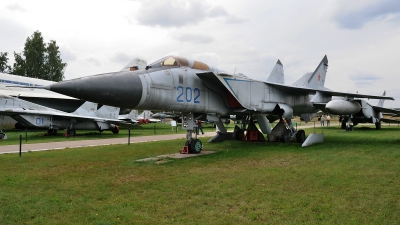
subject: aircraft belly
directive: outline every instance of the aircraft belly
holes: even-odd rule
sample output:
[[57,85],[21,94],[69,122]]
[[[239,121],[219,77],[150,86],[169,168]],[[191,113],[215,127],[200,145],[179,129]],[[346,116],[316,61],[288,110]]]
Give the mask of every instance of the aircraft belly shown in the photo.
[[77,130],[108,130],[110,126],[108,123],[99,122],[91,121],[81,121],[83,122],[78,122],[74,124],[73,123],[73,128]]

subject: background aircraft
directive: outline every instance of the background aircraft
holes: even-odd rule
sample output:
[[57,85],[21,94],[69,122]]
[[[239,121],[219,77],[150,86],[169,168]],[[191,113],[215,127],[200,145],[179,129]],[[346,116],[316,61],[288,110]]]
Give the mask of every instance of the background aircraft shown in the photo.
[[140,114],[138,116],[138,120],[140,124],[145,123],[157,123],[162,121],[160,119],[156,119],[152,117],[153,113],[151,111],[145,110]]
[[0,114],[10,116],[23,126],[31,128],[43,128],[48,129],[48,135],[56,134],[58,129],[67,129],[67,134],[73,137],[76,133],[76,130],[99,130],[100,132],[104,130],[110,130],[115,134],[119,133],[119,128],[116,124],[128,124],[122,120],[118,120],[119,108],[108,106],[103,106],[97,110],[97,103],[86,102],[73,113],[67,113],[47,107],[36,104],[20,99],[8,96],[0,96]]
[[[351,123],[355,126],[360,123],[371,123],[375,124],[377,130],[381,129],[381,122],[392,122],[399,123],[399,121],[392,119],[384,118],[382,113],[389,113],[395,115],[400,114],[400,111],[383,107],[384,99],[382,99],[378,102],[377,106],[370,105],[367,101],[360,99],[352,99],[348,100],[342,99],[334,100],[328,102],[325,106],[325,111],[331,114],[339,115],[343,115],[342,124],[342,128],[345,128],[347,131],[352,129]],[[385,91],[382,96],[386,95]]]
[[79,99],[74,98],[53,92],[48,90],[29,88],[23,88],[20,86],[30,87],[34,87],[50,85],[56,83],[56,82],[45,80],[1,73],[0,74],[0,95],[15,97],[24,100],[37,104],[66,112],[71,112],[75,111],[78,107],[84,103],[84,101]]
[[[315,102],[329,102],[333,96],[345,96],[363,98],[383,98],[379,96],[343,93],[323,89],[291,86],[278,83],[264,82],[251,79],[242,74],[230,74],[211,67],[201,62],[175,56],[167,56],[147,66],[146,70],[112,73],[86,77],[66,81],[44,87],[49,90],[74,97],[104,104],[127,108],[153,110],[182,111],[182,128],[187,131],[187,140],[184,146],[191,152],[197,153],[201,151],[202,147],[201,141],[191,135],[195,129],[194,120],[203,117],[216,122],[219,132],[211,141],[219,141],[232,138],[232,133],[228,133],[220,119],[227,118],[231,115],[239,115],[244,117],[251,122],[255,116],[263,133],[271,134],[271,127],[266,116],[278,116],[286,127],[278,134],[286,140],[291,141],[297,138],[303,142],[305,138],[304,131],[298,131],[292,126],[290,121],[293,116],[308,113],[314,113],[319,110],[310,103]],[[250,130],[251,139],[263,140],[264,136],[258,130]],[[318,86],[322,78],[316,74],[309,78],[308,82]],[[322,68],[316,70],[325,69],[326,65],[322,62]],[[389,96],[384,99],[394,99]],[[313,95],[312,100],[309,95]]]

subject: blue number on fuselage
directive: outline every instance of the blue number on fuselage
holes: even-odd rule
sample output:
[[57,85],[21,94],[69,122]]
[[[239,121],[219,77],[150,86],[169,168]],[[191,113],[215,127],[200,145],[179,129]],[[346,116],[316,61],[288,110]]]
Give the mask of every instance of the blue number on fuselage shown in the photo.
[[[195,104],[199,104],[200,102],[201,101],[197,99],[200,97],[200,90],[197,88],[195,88],[194,91],[195,98],[194,96],[194,102]],[[197,92],[197,96],[196,94]]]
[[192,89],[190,87],[186,87],[186,102],[191,102],[192,100]]
[[183,92],[183,87],[182,86],[178,86],[177,88],[178,94],[177,98],[177,102],[184,102],[183,98],[182,100]]
[[43,125],[44,123],[44,119],[42,118],[36,118],[36,125]]
[[[185,88],[182,86],[178,86],[176,89],[178,93],[177,93],[178,95],[176,99],[177,102],[185,102],[191,103],[193,99],[193,103],[198,104],[200,103],[200,99],[199,101],[200,95],[200,89],[196,88],[192,89],[191,87],[187,87]],[[185,97],[182,96],[185,94]],[[194,94],[194,99],[193,97]]]

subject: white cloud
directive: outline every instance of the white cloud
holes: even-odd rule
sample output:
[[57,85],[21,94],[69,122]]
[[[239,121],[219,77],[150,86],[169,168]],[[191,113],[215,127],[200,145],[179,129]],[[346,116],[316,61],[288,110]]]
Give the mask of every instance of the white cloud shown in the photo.
[[336,2],[336,10],[333,15],[333,19],[341,28],[352,29],[360,29],[368,23],[374,21],[396,21],[392,18],[397,18],[400,14],[400,1],[394,0],[387,0],[365,1],[354,1],[350,2],[341,0]]
[[209,43],[213,42],[215,39],[211,36],[198,33],[198,34],[191,33],[187,33],[185,34],[177,35],[175,39],[181,42],[196,43],[200,44]]
[[18,4],[13,4],[11,5],[7,5],[7,9],[11,10],[12,11],[16,11],[25,12],[26,10]]

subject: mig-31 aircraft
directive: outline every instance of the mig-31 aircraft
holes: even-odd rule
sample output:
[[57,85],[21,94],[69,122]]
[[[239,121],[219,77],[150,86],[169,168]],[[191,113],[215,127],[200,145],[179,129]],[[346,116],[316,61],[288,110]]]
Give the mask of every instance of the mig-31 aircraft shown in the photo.
[[[322,81],[320,73],[326,73],[328,60],[324,58],[315,71],[304,82],[311,85],[296,86],[283,84],[283,79],[270,79],[266,82],[252,79],[242,74],[232,74],[219,70],[201,62],[177,56],[167,56],[149,65],[143,70],[115,72],[84,77],[65,81],[47,86],[43,88],[62,94],[85,100],[118,107],[148,110],[160,110],[182,112],[182,129],[187,131],[186,149],[193,153],[199,153],[202,149],[202,143],[193,133],[196,127],[193,121],[203,118],[211,121],[215,121],[219,131],[210,141],[221,141],[227,139],[232,139],[232,133],[228,133],[221,119],[235,115],[243,118],[244,124],[249,124],[255,117],[263,134],[271,134],[278,126],[271,130],[270,120],[280,119],[280,123],[285,124],[284,129],[280,128],[279,134],[286,141],[298,140],[302,142],[305,138],[304,130],[296,130],[289,121],[295,116],[319,112],[312,103],[326,103],[332,100],[332,96],[349,96],[349,98],[372,98],[379,99],[383,96],[355,94],[336,92],[323,88],[319,85]],[[264,135],[254,135],[262,139]],[[389,97],[382,97],[385,99],[394,99]],[[279,76],[279,72],[272,76]]]

